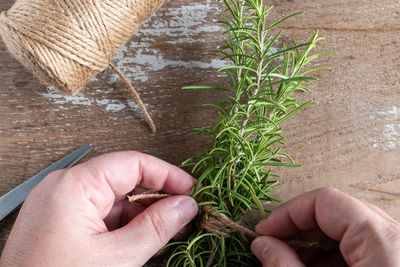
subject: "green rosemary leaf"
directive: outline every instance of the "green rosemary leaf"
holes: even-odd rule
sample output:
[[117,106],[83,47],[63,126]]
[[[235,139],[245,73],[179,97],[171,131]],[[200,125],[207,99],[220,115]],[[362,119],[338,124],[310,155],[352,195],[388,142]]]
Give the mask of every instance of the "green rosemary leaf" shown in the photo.
[[302,14],[304,14],[304,12],[297,12],[299,13],[295,13],[286,17],[282,19],[277,20],[270,24],[268,28],[269,29],[270,29],[287,20],[295,16]]
[[224,91],[233,92],[233,90],[231,89],[226,88],[222,87],[215,86],[203,85],[194,85],[190,86],[185,86],[180,89],[187,90],[220,90]]
[[269,162],[271,161],[267,162],[255,164],[257,166],[272,166],[289,167],[301,167],[301,165],[297,164],[290,163],[276,162]]
[[302,109],[306,106],[310,104],[314,104],[314,102],[310,101],[308,101],[299,106],[295,109],[289,113],[283,116],[276,120],[278,121],[275,122],[279,123],[285,120],[293,115]]
[[230,66],[226,66],[219,69],[218,72],[222,72],[223,71],[236,69],[241,71],[244,70],[248,70],[248,71],[256,73],[257,71],[251,67],[243,65],[232,65]]

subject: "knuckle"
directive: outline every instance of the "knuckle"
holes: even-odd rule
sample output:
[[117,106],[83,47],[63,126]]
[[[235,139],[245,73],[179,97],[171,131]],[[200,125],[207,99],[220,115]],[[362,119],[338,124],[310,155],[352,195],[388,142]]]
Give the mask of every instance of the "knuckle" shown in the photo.
[[92,184],[95,183],[102,182],[102,175],[96,171],[96,168],[94,167],[92,162],[88,161],[83,165],[77,165],[67,170],[66,176],[68,176],[67,180],[68,179],[73,180],[80,185],[84,185],[89,182]]
[[64,180],[71,182],[76,186],[80,188],[86,184],[89,178],[92,178],[92,176],[96,177],[96,175],[92,175],[90,170],[86,167],[81,165],[76,165],[76,166],[69,168],[66,172],[64,178]]
[[67,170],[64,176],[64,182],[68,184],[78,192],[82,196],[95,206],[100,212],[105,212],[109,208],[110,204],[110,199],[114,199],[114,193],[111,188],[108,182],[107,173],[104,173],[98,170],[93,162],[89,161],[84,164],[77,165]]
[[375,221],[370,219],[365,219],[355,224],[357,228],[358,233],[366,233],[370,234],[371,237],[378,236],[380,235],[379,227]]
[[330,186],[326,186],[326,187],[319,188],[315,190],[315,195],[317,199],[317,200],[321,201],[322,200],[327,201],[331,201],[335,199],[342,198],[343,194],[344,196],[345,194],[335,188]]
[[325,186],[327,187],[324,187],[317,189],[317,192],[322,195],[331,195],[336,193],[340,191],[339,190],[335,188],[330,186]]
[[124,153],[128,154],[128,156],[134,158],[138,158],[142,156],[143,154],[137,151],[131,150],[126,150],[121,153]]

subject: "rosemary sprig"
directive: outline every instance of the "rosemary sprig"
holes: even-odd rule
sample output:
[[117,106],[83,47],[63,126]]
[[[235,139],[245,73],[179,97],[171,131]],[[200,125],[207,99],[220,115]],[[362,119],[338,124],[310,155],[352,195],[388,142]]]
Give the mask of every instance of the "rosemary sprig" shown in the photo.
[[[192,167],[192,172],[199,179],[191,194],[198,200],[199,206],[210,205],[233,220],[246,223],[243,218],[252,208],[256,207],[262,216],[267,216],[261,201],[277,201],[270,193],[276,190],[278,175],[272,172],[271,167],[299,167],[293,161],[291,157],[282,151],[285,144],[280,125],[284,121],[313,102],[296,100],[295,91],[309,91],[304,83],[317,79],[307,75],[311,72],[322,68],[303,68],[323,53],[309,54],[319,40],[317,30],[308,43],[298,44],[294,40],[290,46],[283,45],[277,52],[272,49],[278,45],[283,31],[271,35],[271,30],[281,23],[299,13],[268,23],[267,18],[271,8],[264,5],[263,0],[224,0],[227,16],[223,16],[220,22],[226,26],[225,36],[226,40],[220,51],[233,64],[218,70],[226,73],[232,85],[228,88],[213,86],[187,86],[182,89],[206,89],[221,90],[229,92],[227,100],[214,104],[206,105],[216,108],[220,121],[212,128],[197,129],[208,136],[212,143],[212,148],[197,156],[186,160],[182,165]],[[249,242],[243,234],[237,233],[227,237],[222,237],[197,227],[187,241],[171,243],[175,248],[167,265],[180,266],[246,266],[255,260],[249,249]]]

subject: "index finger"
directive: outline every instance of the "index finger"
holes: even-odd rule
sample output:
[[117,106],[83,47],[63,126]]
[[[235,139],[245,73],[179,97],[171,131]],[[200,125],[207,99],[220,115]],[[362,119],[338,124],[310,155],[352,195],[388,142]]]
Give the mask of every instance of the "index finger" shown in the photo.
[[172,194],[188,194],[195,183],[195,179],[183,170],[175,166],[157,158],[146,154],[130,151],[110,153],[100,156],[83,163],[72,168],[64,175],[66,183],[73,183],[79,187],[80,195],[91,202],[96,207],[102,218],[108,214],[115,201],[125,198],[127,193],[131,191],[138,185],[150,189]]
[[332,188],[321,188],[304,194],[293,199],[280,206],[269,215],[268,218],[260,222],[256,227],[256,232],[262,235],[273,236],[279,238],[286,238],[300,231],[312,229],[318,227],[329,237],[336,240],[341,240],[346,231],[355,224],[362,222],[368,219],[372,219],[376,218],[373,211],[362,202],[344,193]]

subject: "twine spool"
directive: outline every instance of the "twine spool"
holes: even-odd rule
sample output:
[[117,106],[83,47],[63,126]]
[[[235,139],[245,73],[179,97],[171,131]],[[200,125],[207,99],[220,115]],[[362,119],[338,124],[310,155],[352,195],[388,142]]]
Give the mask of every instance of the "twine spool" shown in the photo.
[[35,74],[42,83],[54,86],[59,89],[74,93],[79,92],[97,72],[103,71],[110,63],[117,50],[123,46],[144,21],[160,8],[168,0],[18,0],[8,11],[0,13],[0,34],[10,53],[29,70]]

